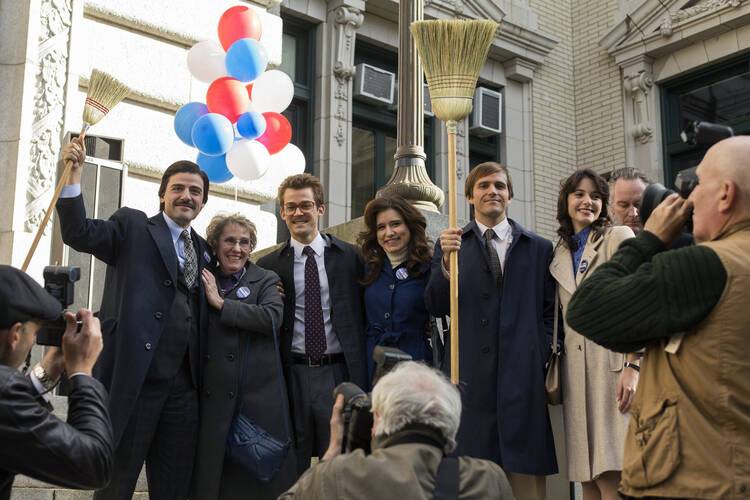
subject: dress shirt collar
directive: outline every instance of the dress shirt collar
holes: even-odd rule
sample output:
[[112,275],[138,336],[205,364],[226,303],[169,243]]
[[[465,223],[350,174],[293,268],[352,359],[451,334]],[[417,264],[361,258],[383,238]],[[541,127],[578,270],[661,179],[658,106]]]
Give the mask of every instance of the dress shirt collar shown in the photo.
[[[508,241],[512,235],[512,227],[509,222],[506,216],[500,223],[496,225],[492,228],[500,241]],[[480,231],[483,237],[488,227],[476,220],[475,222]]]
[[296,258],[302,258],[303,254],[302,253],[303,249],[307,246],[311,247],[317,256],[323,256],[325,249],[328,245],[327,240],[323,237],[321,233],[318,233],[311,243],[307,244],[304,244],[296,240],[292,237],[290,237],[290,244],[294,251]]
[[191,227],[183,228],[180,226],[163,212],[161,212],[172,236],[173,242],[174,244],[179,240],[184,229],[186,229],[191,233]]

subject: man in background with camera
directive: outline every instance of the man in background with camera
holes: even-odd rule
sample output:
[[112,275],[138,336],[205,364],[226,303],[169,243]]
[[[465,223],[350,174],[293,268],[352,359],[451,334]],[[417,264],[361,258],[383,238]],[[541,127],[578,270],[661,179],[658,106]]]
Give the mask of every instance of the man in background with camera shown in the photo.
[[[104,386],[91,376],[92,368],[103,348],[99,322],[90,311],[82,309],[77,313],[82,327],[77,333],[76,316],[65,312],[66,329],[62,339],[62,349],[52,346],[28,378],[17,371],[35,343],[36,333],[44,321],[60,320],[62,306],[29,276],[17,269],[2,265],[0,269],[0,444],[0,500],[9,499],[15,474],[22,474],[65,487],[85,489],[101,488],[108,483],[112,464],[112,431],[106,404],[107,396]],[[71,383],[67,423],[53,416],[46,392],[54,388],[63,371],[67,372]]]
[[[739,136],[720,141],[709,149],[697,169],[698,183],[686,201],[673,193],[655,209],[636,238],[623,243],[617,253],[578,288],[568,308],[567,318],[571,327],[605,347],[624,353],[646,348],[626,444],[620,491],[629,497],[724,498],[746,498],[750,493],[750,360],[747,351],[750,305],[750,136]],[[697,245],[670,251],[665,251],[678,236],[691,213]]]
[[372,432],[372,454],[366,455],[361,449],[342,455],[341,450],[345,431],[342,413],[344,409],[344,395],[338,395],[330,421],[331,439],[328,450],[317,465],[307,471],[289,491],[282,495],[280,499],[309,499],[313,500],[348,499],[389,500],[396,498],[413,500],[418,499],[436,498],[436,487],[443,493],[462,500],[475,499],[512,499],[513,495],[505,475],[499,466],[491,461],[465,457],[445,458],[456,446],[455,438],[460,421],[461,401],[458,390],[439,372],[419,363],[408,361],[399,364],[377,382],[372,394],[372,410],[374,417]]
[[199,214],[208,199],[209,179],[199,166],[189,161],[176,161],[164,171],[159,189],[160,212],[151,217],[138,210],[122,207],[107,220],[87,218],[80,186],[85,152],[84,141],[77,137],[62,149],[62,160],[73,162],[71,174],[56,206],[63,241],[79,252],[90,253],[108,265],[100,311],[104,341],[102,356],[95,368],[95,374],[112,395],[109,404],[116,450],[111,485],[95,494],[96,499],[130,500],[145,459],[150,500],[183,499],[187,497],[192,473],[198,429],[198,390],[200,381],[201,351],[207,330],[208,310],[200,274],[211,259],[205,240],[192,229],[191,223]]

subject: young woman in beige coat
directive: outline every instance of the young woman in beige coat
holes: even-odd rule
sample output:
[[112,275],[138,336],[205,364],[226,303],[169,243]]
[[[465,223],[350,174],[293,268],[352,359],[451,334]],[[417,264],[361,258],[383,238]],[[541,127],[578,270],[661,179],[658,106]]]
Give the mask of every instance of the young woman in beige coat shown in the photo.
[[[629,418],[629,410],[637,384],[639,358],[637,354],[624,355],[610,351],[590,341],[573,330],[564,321],[565,335],[565,352],[562,359],[563,409],[569,481],[581,482],[584,500],[616,499],[622,464],[624,442]],[[634,237],[631,229],[623,226],[613,227],[607,208],[609,192],[607,182],[593,171],[586,169],[577,171],[562,182],[558,200],[557,219],[560,225],[558,232],[560,238],[555,249],[550,270],[557,283],[557,290],[564,317],[567,305],[578,284],[613,255],[623,240]]]

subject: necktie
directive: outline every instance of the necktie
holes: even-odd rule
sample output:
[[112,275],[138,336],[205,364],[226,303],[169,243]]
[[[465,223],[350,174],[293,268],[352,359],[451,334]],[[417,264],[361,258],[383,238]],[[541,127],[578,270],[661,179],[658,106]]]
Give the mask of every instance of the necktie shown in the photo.
[[184,244],[184,250],[185,260],[183,270],[184,279],[188,287],[192,287],[197,276],[197,259],[189,230],[185,229],[181,234]]
[[319,274],[314,252],[310,246],[305,246],[302,253],[307,256],[304,273],[305,281],[305,349],[308,356],[314,361],[319,361],[327,348],[323,318]]
[[499,289],[502,290],[502,286],[503,276],[502,269],[498,254],[492,244],[495,234],[494,229],[490,228],[484,232],[485,247],[488,254],[491,270],[496,281]]

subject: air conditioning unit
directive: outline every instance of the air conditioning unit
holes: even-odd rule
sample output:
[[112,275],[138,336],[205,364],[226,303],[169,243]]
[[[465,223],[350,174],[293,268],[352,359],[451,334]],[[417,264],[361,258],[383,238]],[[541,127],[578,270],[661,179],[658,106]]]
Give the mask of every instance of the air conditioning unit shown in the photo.
[[502,94],[498,92],[482,87],[477,87],[474,94],[473,108],[469,118],[470,132],[477,136],[484,137],[502,133]]
[[353,94],[354,98],[374,104],[384,104],[388,105],[393,103],[395,98],[395,74],[365,63],[361,63],[355,66],[354,90]]

